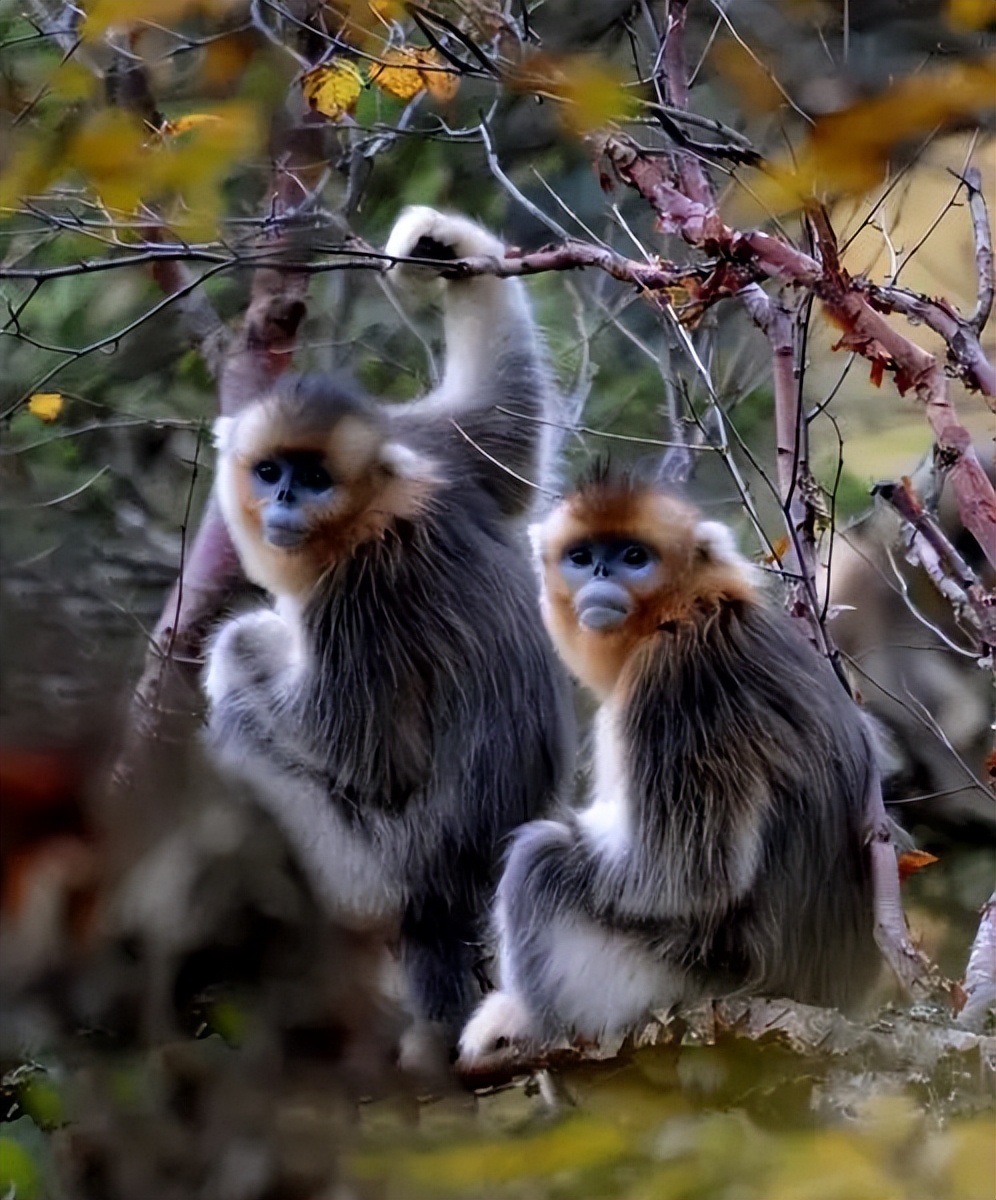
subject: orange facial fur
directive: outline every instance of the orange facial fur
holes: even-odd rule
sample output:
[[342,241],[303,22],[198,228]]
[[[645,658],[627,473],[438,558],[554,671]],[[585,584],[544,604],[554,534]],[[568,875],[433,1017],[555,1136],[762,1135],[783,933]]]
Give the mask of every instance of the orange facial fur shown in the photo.
[[[703,519],[693,507],[646,486],[600,480],[583,486],[563,502],[540,528],[538,541],[544,579],[543,613],[554,644],[571,671],[604,700],[611,695],[630,656],[667,623],[699,620],[723,602],[749,602],[757,600],[751,567],[736,551],[726,527]],[[606,631],[585,630],[578,621],[572,593],[559,569],[563,554],[575,543],[606,538],[631,538],[652,548],[659,557],[659,570],[653,587],[630,591],[635,607],[620,628]]]
[[[219,424],[218,492],[221,507],[248,577],[275,595],[305,596],[329,567],[354,551],[361,544],[383,538],[397,520],[413,518],[425,507],[438,480],[432,463],[388,441],[376,423],[354,414],[343,415],[331,428],[318,427],[304,410],[292,411],[281,396],[265,398],[241,416]],[[287,549],[268,544],[263,538],[261,511],[264,502],[254,493],[250,476],[254,465],[266,457],[296,451],[320,452],[336,484],[332,501],[316,519],[303,546]]]

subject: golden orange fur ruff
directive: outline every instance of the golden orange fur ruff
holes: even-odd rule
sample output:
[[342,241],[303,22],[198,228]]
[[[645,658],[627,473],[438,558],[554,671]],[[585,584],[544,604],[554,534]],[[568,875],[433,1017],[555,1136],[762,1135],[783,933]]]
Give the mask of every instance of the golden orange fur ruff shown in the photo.
[[[384,538],[397,520],[412,519],[426,506],[439,481],[434,463],[386,440],[377,424],[354,415],[343,416],[331,429],[309,424],[306,411],[292,413],[281,396],[266,397],[232,422],[219,464],[219,493],[222,509],[248,577],[275,595],[305,596],[327,569],[365,543]],[[337,485],[335,495],[300,548],[284,549],[263,541],[261,511],[264,502],[254,494],[250,474],[253,467],[267,457],[295,451],[320,452]]]
[[[544,615],[551,636],[569,669],[604,700],[613,692],[626,662],[644,641],[669,623],[701,620],[721,603],[757,601],[750,565],[736,553],[729,532],[715,522],[705,521],[693,506],[649,487],[624,481],[600,480],[579,487],[542,525],[538,539],[544,579]],[[635,609],[619,629],[608,631],[587,631],[578,622],[571,592],[558,567],[564,554],[574,542],[607,538],[631,538],[652,548],[659,556],[663,578],[651,592],[631,592]]]

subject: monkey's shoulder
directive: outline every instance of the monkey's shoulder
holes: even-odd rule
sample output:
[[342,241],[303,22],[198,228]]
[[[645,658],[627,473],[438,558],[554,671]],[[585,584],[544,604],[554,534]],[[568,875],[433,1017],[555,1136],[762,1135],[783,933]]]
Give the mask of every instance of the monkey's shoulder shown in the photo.
[[491,506],[454,503],[467,498],[465,490],[450,492],[450,503],[429,509],[416,520],[401,522],[382,540],[365,544],[325,575],[304,612],[304,622],[317,653],[317,678],[350,678],[365,691],[393,688],[399,680],[420,692],[429,687],[437,697],[444,688],[470,694],[481,679],[516,681],[520,675],[535,675],[538,663],[546,662],[544,677],[555,674],[554,659],[543,632],[536,586],[524,552]]
[[[647,669],[635,675],[626,708],[646,725],[670,721],[685,728],[724,732],[733,754],[737,744],[777,729],[779,736],[790,729],[809,747],[845,746],[855,755],[865,754],[865,739],[859,710],[844,689],[827,659],[807,640],[791,617],[763,602],[737,600],[718,603],[687,621],[665,623],[658,631]],[[695,725],[689,726],[689,714],[699,714]]]

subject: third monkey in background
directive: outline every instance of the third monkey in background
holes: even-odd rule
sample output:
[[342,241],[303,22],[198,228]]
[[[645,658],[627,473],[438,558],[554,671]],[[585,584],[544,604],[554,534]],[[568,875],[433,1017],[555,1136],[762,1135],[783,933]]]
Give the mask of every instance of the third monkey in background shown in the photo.
[[751,566],[737,553],[729,530],[655,488],[598,472],[560,505],[537,531],[545,621],[566,664],[602,701],[595,723],[592,793],[587,809],[527,825],[515,835],[498,895],[501,989],[486,999],[460,1039],[466,1063],[487,1054],[503,1039],[541,1042],[572,1033],[593,1037],[627,1028],[651,1010],[731,993],[788,996],[807,1003],[849,1007],[858,1002],[879,973],[880,959],[873,938],[872,882],[862,823],[874,754],[860,713],[823,657],[805,640],[785,613],[768,608],[758,593]]

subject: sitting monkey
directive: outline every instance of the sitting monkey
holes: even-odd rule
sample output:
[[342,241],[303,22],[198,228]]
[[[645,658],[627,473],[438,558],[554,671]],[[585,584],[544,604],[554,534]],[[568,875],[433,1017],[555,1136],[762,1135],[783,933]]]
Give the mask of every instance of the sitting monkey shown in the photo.
[[566,664],[602,703],[595,722],[591,800],[586,810],[526,825],[514,837],[497,898],[501,990],[487,997],[461,1036],[461,1057],[469,1066],[509,1039],[537,1044],[575,1033],[591,1039],[626,1029],[653,1010],[729,993],[782,995],[813,1004],[852,1006],[878,976],[870,863],[864,840],[864,807],[873,768],[873,750],[861,715],[828,664],[799,633],[788,616],[763,604],[748,563],[737,553],[729,530],[655,488],[596,472],[536,530],[544,619]]
[[[276,606],[235,618],[222,628],[211,649],[205,685],[210,704],[209,741],[220,764],[250,782],[291,838],[321,895],[340,922],[382,926],[399,940],[413,1013],[452,1042],[479,994],[475,978],[482,921],[492,897],[502,843],[513,829],[549,810],[567,774],[573,746],[569,688],[542,626],[533,576],[517,528],[551,469],[548,424],[555,414],[553,392],[522,283],[481,277],[443,283],[447,362],[439,389],[410,405],[381,405],[340,380],[320,375],[285,378],[237,416],[217,421],[217,494],[246,574],[273,594]],[[385,247],[388,256],[436,259],[442,276],[448,261],[467,256],[504,257],[503,243],[466,218],[417,207],[402,213]]]

